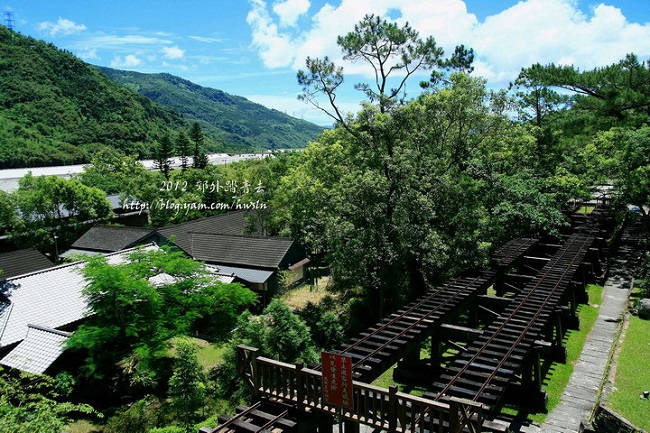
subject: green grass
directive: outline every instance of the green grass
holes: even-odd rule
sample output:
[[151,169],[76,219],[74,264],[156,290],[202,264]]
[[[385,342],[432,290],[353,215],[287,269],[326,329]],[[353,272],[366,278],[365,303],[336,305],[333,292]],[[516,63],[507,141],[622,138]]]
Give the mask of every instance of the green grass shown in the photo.
[[644,390],[650,390],[650,363],[649,359],[650,347],[650,321],[645,321],[637,317],[631,316],[629,322],[616,363],[615,390],[608,399],[608,406],[613,410],[640,428],[650,430],[650,400],[639,398]]
[[535,410],[525,407],[518,408],[507,406],[503,408],[502,413],[527,418],[536,423],[543,423],[548,413],[559,404],[563,391],[568,383],[576,363],[582,351],[588,334],[593,327],[598,316],[598,308],[602,300],[603,287],[590,284],[587,289],[589,294],[589,305],[579,305],[577,310],[580,322],[580,330],[568,330],[564,337],[564,343],[567,350],[567,363],[551,362],[543,381],[543,387],[547,393],[547,402],[546,407],[543,411]]
[[97,426],[87,420],[77,420],[70,424],[67,431],[69,433],[97,433],[102,431],[102,427]]
[[[198,361],[205,369],[220,364],[223,360],[223,353],[225,349],[224,344],[214,344],[202,339],[191,337],[186,337],[188,338],[196,343],[198,349],[197,354]],[[171,356],[175,356],[175,350],[172,341],[172,347],[170,351]]]
[[[395,364],[370,384],[387,389],[393,384],[397,385],[400,392],[406,393],[421,397],[426,392],[426,388],[409,384],[400,383],[393,380],[393,372],[396,366]],[[430,349],[427,345],[423,345],[424,347],[420,351],[420,358],[423,359],[428,358]]]
[[596,208],[593,206],[582,206],[575,212],[585,214],[590,213]]

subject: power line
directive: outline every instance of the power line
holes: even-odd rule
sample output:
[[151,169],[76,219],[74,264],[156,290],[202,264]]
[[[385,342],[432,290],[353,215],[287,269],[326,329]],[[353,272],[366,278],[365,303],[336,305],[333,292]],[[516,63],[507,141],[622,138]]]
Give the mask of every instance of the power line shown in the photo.
[[5,11],[4,14],[5,21],[5,25],[8,29],[13,31],[14,29],[14,25],[13,12],[11,11]]

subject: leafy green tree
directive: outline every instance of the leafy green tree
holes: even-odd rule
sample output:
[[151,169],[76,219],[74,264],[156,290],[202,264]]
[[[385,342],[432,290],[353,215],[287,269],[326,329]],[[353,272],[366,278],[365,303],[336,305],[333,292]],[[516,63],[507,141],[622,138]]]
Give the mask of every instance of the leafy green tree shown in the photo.
[[[311,191],[329,202],[323,203],[330,210],[315,216],[319,221],[302,221],[290,224],[295,227],[317,228],[324,223],[325,229],[319,237],[326,237],[328,241],[316,240],[316,249],[328,255],[337,280],[347,286],[359,286],[366,289],[366,296],[376,300],[376,314],[383,315],[385,306],[401,304],[410,285],[422,286],[421,274],[405,243],[400,228],[408,225],[408,217],[401,198],[414,186],[411,179],[413,161],[420,156],[402,144],[415,125],[406,125],[411,119],[402,109],[406,101],[405,89],[408,79],[420,71],[442,69],[453,66],[470,67],[473,51],[458,47],[454,62],[442,60],[443,52],[431,37],[424,40],[407,24],[401,27],[374,15],[368,15],[348,34],[337,39],[346,60],[363,61],[375,75],[375,82],[357,84],[355,88],[363,92],[369,102],[355,118],[345,116],[336,104],[336,94],[343,81],[343,70],[328,59],[306,59],[307,71],[298,72],[298,81],[303,90],[301,98],[325,112],[346,131],[335,133],[345,149],[339,158],[348,158],[339,178],[334,178],[332,192],[323,192],[325,183],[319,179],[314,182],[322,187]],[[321,213],[308,200],[305,205],[312,208],[301,216]],[[324,95],[331,108],[319,106],[318,95]],[[451,138],[447,142],[465,146],[464,141]],[[311,173],[296,173],[295,177],[311,177]],[[311,244],[315,240],[305,233],[304,239]],[[454,158],[464,158],[459,152]],[[409,276],[403,278],[405,269]]]
[[[127,262],[120,264],[109,264],[104,257],[93,257],[87,262],[82,271],[88,283],[83,292],[92,315],[73,335],[68,342],[68,347],[86,353],[85,372],[89,376],[101,378],[116,374],[115,367],[119,361],[127,359],[122,365],[125,373],[134,381],[146,385],[153,384],[159,376],[157,362],[166,354],[171,337],[195,331],[200,326],[219,333],[231,327],[240,313],[255,302],[255,294],[238,284],[222,284],[209,275],[201,263],[185,257],[181,253],[162,249],[158,250],[140,250],[131,254]],[[161,278],[165,280],[158,284],[153,283]]]
[[176,414],[176,419],[182,424],[190,425],[196,421],[195,413],[204,406],[206,379],[205,374],[201,365],[200,365],[196,354],[197,350],[196,344],[190,340],[182,339],[176,343],[176,357],[173,368],[174,372],[169,381],[169,395],[171,399],[172,406]]
[[408,104],[395,108],[389,113],[381,113],[378,108],[366,107],[348,127],[355,130],[354,135],[342,128],[327,132],[301,155],[301,160],[284,180],[273,209],[282,209],[292,235],[305,242],[311,251],[324,254],[331,267],[336,282],[345,287],[362,287],[375,316],[384,314],[386,309],[394,308],[430,284],[477,263],[485,252],[481,242],[487,215],[482,207],[482,183],[475,159],[492,143],[496,142],[511,124],[503,114],[504,95],[488,93],[482,81],[458,73],[450,75],[448,87],[425,94]]
[[218,396],[233,402],[238,402],[243,399],[250,397],[250,392],[242,382],[236,368],[236,347],[241,344],[259,348],[264,355],[285,362],[316,362],[318,354],[311,338],[309,329],[303,320],[278,298],[274,298],[259,316],[255,316],[245,313],[240,317],[231,339],[224,353],[224,362],[216,368],[214,374],[216,378],[216,391]]
[[104,192],[97,188],[89,187],[83,184],[78,179],[66,179],[55,176],[34,176],[30,172],[19,181],[19,188],[12,194],[21,217],[16,223],[10,235],[18,239],[26,238],[28,243],[42,250],[48,251],[53,250],[54,236],[60,238],[59,243],[64,244],[70,242],[77,236],[76,230],[82,223],[92,220],[102,220],[112,216],[111,206]]
[[66,428],[74,414],[82,413],[87,414],[95,414],[94,410],[88,405],[65,402],[60,401],[59,397],[54,390],[55,386],[53,379],[46,376],[23,373],[18,377],[6,373],[0,369],[0,432],[31,433],[35,431],[46,433],[59,433]]
[[0,230],[4,232],[5,231],[11,228],[15,225],[17,217],[16,209],[16,205],[14,201],[14,197],[10,194],[4,191],[0,191]]
[[629,205],[636,205],[647,224],[646,226],[648,239],[650,239],[650,225],[648,221],[646,208],[650,202],[650,143],[650,127],[644,125],[638,129],[617,127],[597,134],[585,148],[583,158],[588,169],[588,175],[594,184],[602,184],[612,181],[618,193],[615,204],[620,208],[625,208]]
[[89,165],[84,166],[83,172],[77,176],[84,185],[101,189],[108,194],[124,194],[133,191],[129,186],[136,182],[148,183],[152,180],[146,179],[148,170],[138,161],[135,156],[126,156],[119,152],[111,149],[104,149],[96,154]]
[[111,417],[108,420],[104,431],[107,433],[147,433],[152,429],[156,428],[161,422],[161,403],[155,396],[148,396],[135,402],[127,407],[121,408]]
[[192,142],[194,146],[193,157],[193,168],[201,169],[204,168],[208,165],[208,159],[204,149],[205,144],[205,140],[203,132],[198,122],[194,122],[191,127],[189,134],[189,137]]
[[55,176],[40,176],[36,177],[29,173],[19,181],[19,187],[16,193],[17,204],[23,218],[29,221],[40,221],[52,227],[57,220],[67,219],[74,222],[81,222],[93,219],[109,217],[111,213],[110,205],[104,192],[96,188],[88,187],[75,179],[65,179]]
[[317,347],[324,350],[330,350],[344,343],[346,319],[348,315],[348,311],[342,311],[341,307],[332,297],[326,296],[319,305],[308,301],[306,306],[298,311],[298,315],[302,318],[310,329],[312,338]]
[[173,145],[171,139],[169,135],[165,135],[159,140],[158,145],[156,151],[155,163],[155,167],[163,174],[166,179],[168,179],[171,168],[171,161],[173,150]]

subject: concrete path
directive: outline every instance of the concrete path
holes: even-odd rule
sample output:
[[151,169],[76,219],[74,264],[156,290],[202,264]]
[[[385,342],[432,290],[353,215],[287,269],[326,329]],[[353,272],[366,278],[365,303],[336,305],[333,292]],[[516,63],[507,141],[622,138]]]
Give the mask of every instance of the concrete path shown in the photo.
[[599,399],[599,394],[607,373],[607,364],[610,358],[623,316],[626,311],[632,278],[629,268],[634,266],[634,258],[638,253],[633,242],[627,242],[623,239],[617,257],[610,269],[610,276],[605,283],[602,302],[597,320],[592,330],[588,336],[583,351],[576,364],[569,382],[561,398],[560,404],[553,409],[541,427],[541,431],[545,433],[578,433],[581,420],[589,421]]
[[605,283],[603,301],[600,307],[599,315],[593,329],[588,336],[582,353],[576,364],[569,382],[562,395],[560,404],[554,408],[540,429],[545,433],[563,432],[561,433],[578,432],[581,421],[589,419],[598,401],[599,393],[606,371],[607,364],[618,332],[620,322],[627,305],[630,282],[623,278],[611,278]]

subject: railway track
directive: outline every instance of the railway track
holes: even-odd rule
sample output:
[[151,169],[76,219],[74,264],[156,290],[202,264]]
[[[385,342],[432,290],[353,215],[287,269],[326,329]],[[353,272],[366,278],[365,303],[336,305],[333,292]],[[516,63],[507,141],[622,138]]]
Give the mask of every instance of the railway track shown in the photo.
[[492,268],[471,274],[466,274],[450,280],[376,324],[355,338],[348,344],[339,348],[339,352],[351,356],[353,361],[353,379],[370,382],[378,377],[410,350],[416,350],[424,339],[431,335],[434,330],[457,313],[462,305],[489,287],[521,258],[530,252],[538,243],[538,239],[520,238],[509,242],[495,252],[492,257],[493,263]]
[[297,429],[297,423],[289,418],[289,406],[278,403],[273,404],[266,401],[258,401],[249,407],[245,406],[237,406],[236,413],[233,417],[223,415],[219,417],[219,426],[215,428],[201,428],[199,433],[294,433]]
[[594,237],[588,234],[577,233],[571,236],[561,248],[550,259],[537,275],[528,282],[501,314],[467,349],[442,375],[439,381],[433,385],[434,392],[425,393],[425,398],[440,400],[453,396],[465,398],[483,403],[492,409],[498,405],[505,390],[514,380],[515,374],[521,371],[531,353],[533,345],[549,322],[567,288],[574,278],[594,241]]

